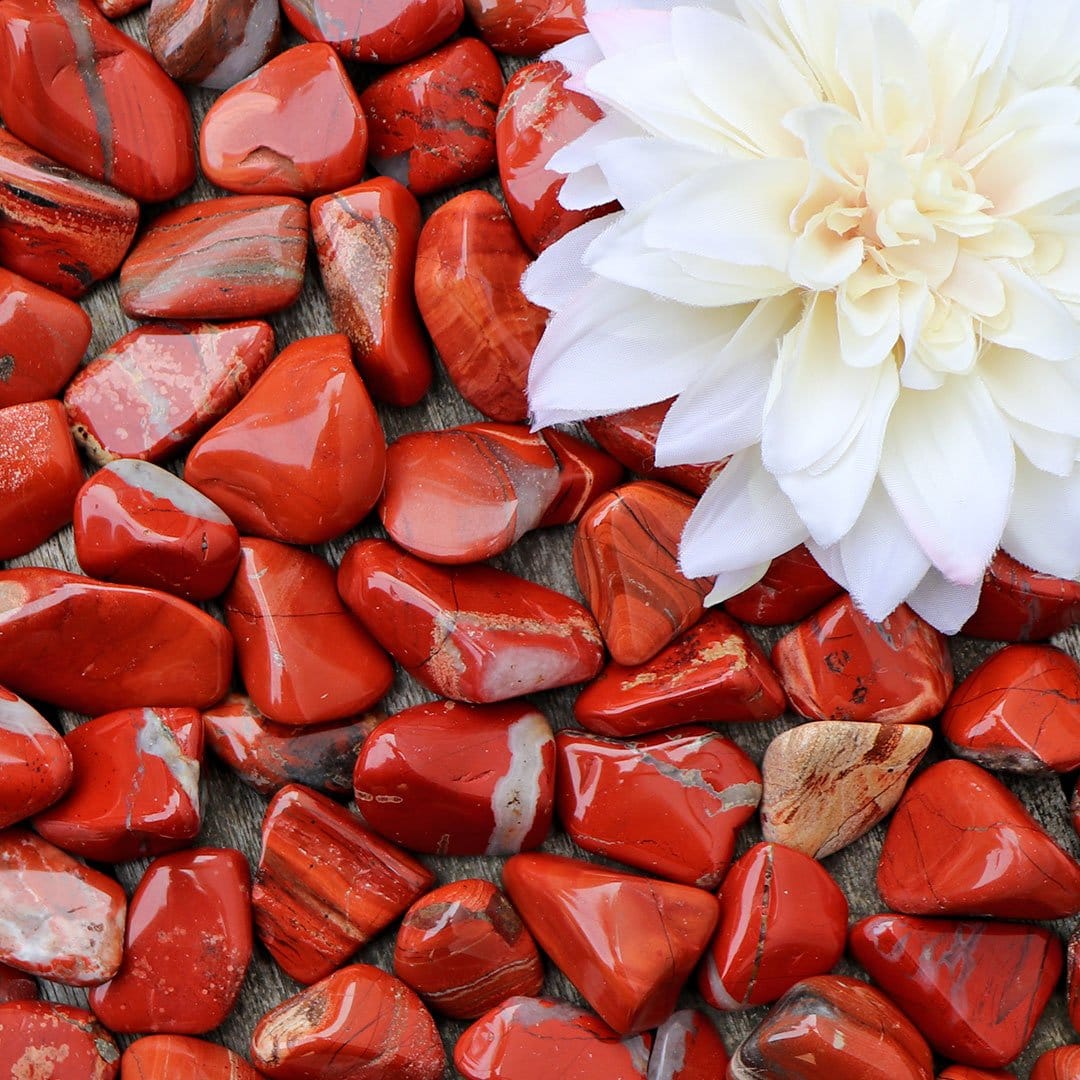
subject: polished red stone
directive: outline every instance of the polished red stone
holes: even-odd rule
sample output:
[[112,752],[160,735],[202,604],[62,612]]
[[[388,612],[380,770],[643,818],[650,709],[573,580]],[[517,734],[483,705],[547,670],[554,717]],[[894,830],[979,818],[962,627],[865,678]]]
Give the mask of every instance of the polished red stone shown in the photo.
[[527,56],[535,56],[562,42],[586,32],[583,0],[466,0],[467,11],[480,36],[496,52]]
[[454,1047],[454,1065],[466,1080],[503,1080],[508,1077],[557,1077],[562,1080],[646,1080],[650,1046],[648,1035],[620,1036],[596,1016],[574,1005],[542,998],[519,996],[509,998],[464,1031]]
[[495,119],[504,83],[499,61],[487,46],[475,38],[462,38],[381,76],[371,83],[360,97],[370,127],[369,164],[379,173],[399,181],[418,197],[485,175],[495,164]]
[[0,1004],[15,1001],[27,1001],[36,1000],[39,995],[38,987],[34,978],[16,969],[4,964],[0,964]]
[[294,727],[277,724],[266,718],[247,696],[234,694],[202,713],[207,744],[242,780],[263,794],[271,794],[286,784],[294,782],[334,794],[351,794],[353,770],[359,747],[383,718],[380,714],[368,714],[330,725]]
[[716,888],[731,862],[739,829],[753,816],[761,794],[761,775],[751,759],[736,745],[705,726],[678,728],[634,741],[600,737],[566,729],[558,733],[557,805],[559,821],[579,847],[660,876],[709,889]]
[[30,552],[71,520],[75,497],[83,481],[82,467],[69,431],[63,405],[55,400],[31,402],[0,408],[0,561]]
[[728,1058],[725,1046],[717,1030],[706,1014],[699,1010],[684,1009],[674,1013],[658,1027],[650,1057],[648,1080],[717,1080],[725,1074]]
[[334,538],[354,527],[374,505],[382,489],[385,471],[385,440],[377,414],[352,363],[347,340],[339,335],[299,339],[280,353],[251,392],[192,449],[185,466],[185,479],[219,505],[243,532],[298,544],[316,544]]
[[15,1080],[113,1080],[118,1075],[120,1051],[109,1033],[85,1010],[71,1006],[46,1002],[19,1001],[0,1005],[0,1074]]
[[800,546],[774,559],[762,579],[745,591],[725,601],[724,606],[728,613],[745,624],[771,626],[793,623],[805,618],[842,592],[842,588],[825,573],[804,545]]
[[111,978],[120,967],[127,905],[123,889],[114,880],[90,868],[28,830],[13,828],[0,832],[0,913],[0,963],[68,985],[93,985]]
[[413,294],[412,284],[421,211],[415,198],[396,180],[380,177],[315,200],[310,209],[311,224],[321,275],[336,328],[349,338],[361,374],[374,397],[397,406],[413,405],[427,393],[432,377],[430,350],[422,329]]
[[[206,177],[221,188],[242,194],[291,195],[306,198],[347,187],[361,179],[367,155],[367,125],[359,100],[341,63],[331,48],[324,44],[309,44],[286,50],[219,97],[208,110],[199,134],[200,163]],[[320,118],[317,124],[311,122],[312,115]]]
[[781,685],[759,646],[741,627],[720,611],[713,611],[646,663],[631,668],[612,662],[578,697],[573,707],[576,721],[597,734],[628,737],[696,721],[723,722],[774,720],[783,713],[786,703]]
[[231,849],[202,848],[161,857],[149,866],[131,900],[123,963],[114,979],[90,991],[90,1008],[109,1029],[118,1033],[159,1032],[199,1035],[219,1026],[231,1012],[243,982],[252,951],[252,931],[248,864],[242,853]]
[[910,914],[987,916],[1008,919],[1056,919],[1080,912],[1080,866],[1053,841],[1015,796],[1000,781],[976,765],[953,758],[933,764],[912,781],[896,809],[881,852],[877,878],[879,894],[891,909]]
[[851,953],[889,997],[914,1022],[935,1051],[947,1058],[975,1066],[997,1068],[1010,1062],[1025,1048],[1062,972],[1062,947],[1056,935],[1040,927],[996,922],[937,920],[881,913],[862,920],[851,928],[850,945]]
[[540,527],[558,526],[578,521],[600,497],[617,485],[624,477],[623,467],[609,455],[592,445],[554,428],[547,428],[541,433],[555,457],[559,472],[559,488],[553,501],[540,521]]
[[562,594],[487,566],[444,568],[421,562],[385,541],[365,540],[352,546],[343,558],[337,582],[341,596],[385,649],[414,677],[434,693],[466,702],[488,703],[588,680],[601,668],[603,652],[600,635],[591,616],[581,605]]
[[960,632],[971,637],[1011,641],[1035,641],[1044,640],[1075,625],[1080,619],[1080,583],[1043,574],[1028,568],[999,549],[992,560],[985,574],[978,608]]
[[106,182],[143,203],[170,200],[191,185],[195,177],[192,119],[185,97],[141,45],[111,25],[89,0],[4,0],[0,5],[0,67],[7,75],[0,83],[0,112],[8,129],[17,137],[90,178]]
[[229,1080],[259,1080],[260,1076],[245,1060],[225,1047],[181,1035],[151,1035],[134,1041],[124,1052],[120,1064],[120,1080]]
[[805,979],[788,991],[734,1052],[727,1076],[733,1080],[763,1077],[790,1080],[933,1080],[932,1054],[921,1034],[885,996],[866,984],[844,976],[826,975]]
[[539,846],[549,832],[553,811],[555,776],[555,744],[547,718],[526,704],[473,706],[452,702],[436,702],[408,708],[378,726],[361,747],[353,776],[357,806],[365,823],[382,835],[410,850],[443,855],[505,855]]
[[1050,1049],[1043,1053],[1036,1061],[1030,1075],[1030,1080],[1080,1080],[1080,1045],[1073,1044]]
[[679,884],[636,876],[555,855],[530,853],[513,856],[503,865],[503,885],[538,944],[603,1019],[623,1035],[654,1027],[671,1013],[680,990],[705,949],[716,925],[719,904],[709,892]]
[[97,6],[108,19],[118,19],[147,5],[147,0],[94,0]]
[[846,593],[825,606],[778,641],[771,656],[792,707],[808,719],[870,721],[882,723],[919,723],[939,714],[953,688],[953,669],[946,638],[904,604],[879,624],[872,622],[858,610]]
[[505,895],[489,882],[478,879],[463,879],[437,888],[416,902],[405,914],[395,940],[393,967],[395,974],[420,995],[429,1006],[440,1013],[458,1019],[474,1019],[513,996],[538,994],[544,981],[543,966],[534,941]]
[[25,696],[91,715],[138,705],[207,707],[220,699],[228,689],[232,668],[232,640],[225,627],[208,615],[179,598],[140,587],[101,583],[57,569],[28,568],[0,571],[0,683]]
[[938,1075],[937,1080],[1017,1080],[1014,1073],[996,1069],[992,1070],[982,1069],[961,1065],[951,1065]]
[[293,304],[302,290],[308,238],[306,206],[297,199],[255,195],[226,197],[191,203],[163,213],[142,235],[122,266],[119,281],[120,303],[126,314],[133,317],[176,319],[240,319],[276,312]]
[[347,966],[282,1003],[262,1017],[251,1036],[251,1057],[256,1066],[269,1077],[284,1080],[422,1080],[442,1080],[446,1058],[436,1025],[418,997],[404,983],[375,967],[358,964]]
[[155,323],[136,328],[77,373],[63,396],[75,438],[92,460],[102,464],[121,456],[161,462],[175,455],[234,407],[269,362],[274,350],[274,333],[267,322],[249,321],[229,324],[189,323]]
[[74,763],[74,780],[65,797],[35,817],[32,825],[42,837],[73,854],[99,862],[118,862],[172,850],[192,843],[202,824],[199,785],[204,733],[199,713],[191,708],[162,709],[126,709],[82,723],[64,737]]
[[257,935],[281,967],[298,982],[311,983],[328,975],[363,944],[397,918],[434,883],[434,876],[417,861],[362,826],[356,817],[326,797],[296,784],[283,787],[269,803],[262,827],[262,850],[252,895]]
[[531,259],[506,211],[492,193],[473,189],[453,198],[430,214],[420,233],[415,270],[415,294],[420,313],[447,372],[462,397],[487,416],[500,421],[522,421],[529,415],[525,389],[530,361],[548,320],[548,312],[526,300],[519,282]]
[[4,828],[36,813],[58,800],[71,785],[73,767],[71,753],[59,732],[31,706],[0,686],[0,828]]

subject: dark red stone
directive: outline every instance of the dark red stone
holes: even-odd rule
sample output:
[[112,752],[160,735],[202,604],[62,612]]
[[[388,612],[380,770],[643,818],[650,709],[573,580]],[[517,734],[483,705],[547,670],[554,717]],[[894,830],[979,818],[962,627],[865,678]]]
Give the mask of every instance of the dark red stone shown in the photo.
[[1073,1044],[1047,1050],[1036,1061],[1029,1080],[1080,1080],[1080,1045]]
[[481,37],[495,51],[514,55],[535,56],[558,44],[586,32],[583,0],[466,0],[466,7],[471,20]]
[[55,802],[70,787],[73,768],[71,754],[61,734],[31,706],[0,686],[0,828],[5,828],[34,814]]
[[712,1022],[703,1011],[685,1009],[673,1013],[657,1030],[649,1062],[648,1080],[717,1080],[725,1075],[728,1058],[723,1041]]
[[109,1033],[86,1010],[66,1005],[34,1001],[18,1001],[0,1005],[0,1074],[15,1080],[113,1080],[118,1075],[120,1051]]
[[36,1000],[39,995],[37,983],[34,978],[16,969],[4,964],[0,964],[0,1004],[4,1004],[14,1001],[27,1001]]
[[772,626],[796,622],[808,616],[842,592],[842,588],[825,573],[804,545],[800,546],[774,559],[762,579],[748,589],[724,602],[725,611],[744,624]]
[[540,527],[556,526],[578,521],[600,497],[617,485],[623,478],[623,467],[605,452],[586,442],[553,428],[547,428],[541,433],[555,457],[559,471],[559,490],[540,522]]
[[124,1051],[120,1064],[120,1080],[222,1080],[259,1080],[260,1076],[246,1061],[225,1047],[181,1035],[153,1035],[136,1040]]
[[971,637],[1011,641],[1037,641],[1044,640],[1075,625],[1080,619],[1080,583],[1040,573],[1028,568],[999,549],[986,571],[978,608],[960,632]]

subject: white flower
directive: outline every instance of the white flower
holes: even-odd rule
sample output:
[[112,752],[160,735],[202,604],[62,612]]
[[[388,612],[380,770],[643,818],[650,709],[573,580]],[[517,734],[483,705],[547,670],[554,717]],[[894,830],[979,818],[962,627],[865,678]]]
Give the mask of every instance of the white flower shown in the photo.
[[1026,565],[1066,578],[1080,573],[1080,174],[1080,0],[710,0],[683,7],[656,0],[604,0],[589,7],[588,32],[554,51],[606,116],[551,160],[565,174],[564,205],[583,208],[618,199],[621,211],[578,228],[542,254],[524,278],[528,296],[554,313],[532,363],[528,392],[537,426],[618,411],[678,395],[659,436],[659,465],[732,459],[701,500],[684,534],[680,559],[690,576],[717,576],[714,602],[756,581],[773,557],[803,541],[870,617],[880,620],[904,600],[947,633],[957,630],[974,608],[985,566],[999,545]]

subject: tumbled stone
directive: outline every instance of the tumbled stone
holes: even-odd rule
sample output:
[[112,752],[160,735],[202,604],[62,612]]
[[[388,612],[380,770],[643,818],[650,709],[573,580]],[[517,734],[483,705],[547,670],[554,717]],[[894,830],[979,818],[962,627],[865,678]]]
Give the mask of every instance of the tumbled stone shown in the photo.
[[724,1075],[729,1059],[723,1042],[713,1023],[703,1011],[684,1009],[674,1013],[658,1027],[650,1056],[647,1080],[717,1080]]
[[55,802],[70,787],[73,767],[71,753],[59,732],[30,705],[0,686],[0,828],[4,828],[34,814]]
[[723,602],[727,612],[744,624],[772,626],[797,622],[810,615],[842,592],[841,586],[828,577],[804,545],[800,546],[774,559],[763,577],[755,585]]
[[1001,1070],[992,1070],[982,1069],[961,1065],[951,1065],[938,1075],[937,1080],[1017,1080],[1014,1073]]
[[39,996],[38,987],[34,978],[20,971],[5,964],[0,964],[0,1005],[13,1001],[26,1001],[37,1000]]
[[1030,1075],[1030,1080],[1080,1080],[1080,1045],[1072,1044],[1050,1049],[1044,1052],[1036,1061]]
[[1044,640],[1075,625],[1080,619],[1080,583],[1040,573],[1027,567],[999,550],[992,560],[985,574],[978,607],[961,631],[964,635],[995,640],[1015,641],[1037,641]]
[[115,20],[147,6],[148,0],[94,0],[97,6],[107,18]]
[[525,56],[535,56],[558,44],[586,32],[583,0],[466,0],[466,7],[471,20],[482,38],[496,52]]
[[580,520],[599,498],[618,484],[623,478],[623,466],[602,450],[555,428],[548,428],[541,432],[555,458],[559,472],[559,487],[555,497],[540,521],[540,528],[572,523]]
[[260,1080],[260,1075],[241,1057],[225,1047],[182,1035],[152,1035],[135,1040],[124,1052],[120,1062],[120,1080],[229,1080]]
[[0,1074],[15,1080],[113,1080],[118,1075],[120,1052],[111,1035],[84,1009],[49,1002],[19,1001],[0,1005]]

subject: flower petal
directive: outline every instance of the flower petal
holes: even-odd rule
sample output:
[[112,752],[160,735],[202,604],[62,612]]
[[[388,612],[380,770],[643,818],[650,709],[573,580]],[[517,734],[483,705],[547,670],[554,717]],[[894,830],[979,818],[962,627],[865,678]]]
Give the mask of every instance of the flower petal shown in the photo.
[[532,303],[552,311],[558,311],[568,304],[595,277],[584,263],[584,253],[591,243],[603,232],[613,224],[612,215],[590,221],[569,232],[547,248],[525,270],[521,283],[524,294]]
[[1002,548],[1019,561],[1042,572],[1070,579],[1080,577],[1080,469],[1074,469],[1068,477],[1049,476],[1020,457],[1017,463],[1016,483],[1011,513],[1002,538]]
[[982,587],[982,576],[972,584],[959,584],[945,577],[936,568],[931,567],[918,586],[909,596],[907,601],[910,607],[922,618],[945,635],[957,634],[977,609]]
[[693,176],[699,175],[715,165],[716,156],[698,149],[650,137],[629,137],[607,142],[597,150],[596,158],[608,181],[614,195],[626,210],[635,210],[653,202]]
[[994,266],[1001,278],[1005,291],[1006,303],[1001,316],[984,321],[982,329],[984,338],[1002,345],[1032,353],[1050,360],[1067,360],[1080,354],[1080,325],[1065,306],[1048,290],[1013,264],[1004,260],[995,260]]
[[1037,128],[1017,132],[991,152],[972,174],[978,191],[993,202],[995,214],[1005,217],[1018,215],[1040,204],[1064,198],[1073,201],[1080,187],[1080,130],[1073,126]]
[[735,571],[718,574],[715,579],[711,590],[704,599],[705,606],[710,606],[720,603],[748,589],[762,578],[771,564],[771,560],[767,560],[758,564]]
[[1053,432],[1080,438],[1080,376],[1073,363],[1056,363],[1026,354],[1000,348],[987,347],[980,359],[979,372],[989,392],[1000,409],[1021,422]]

